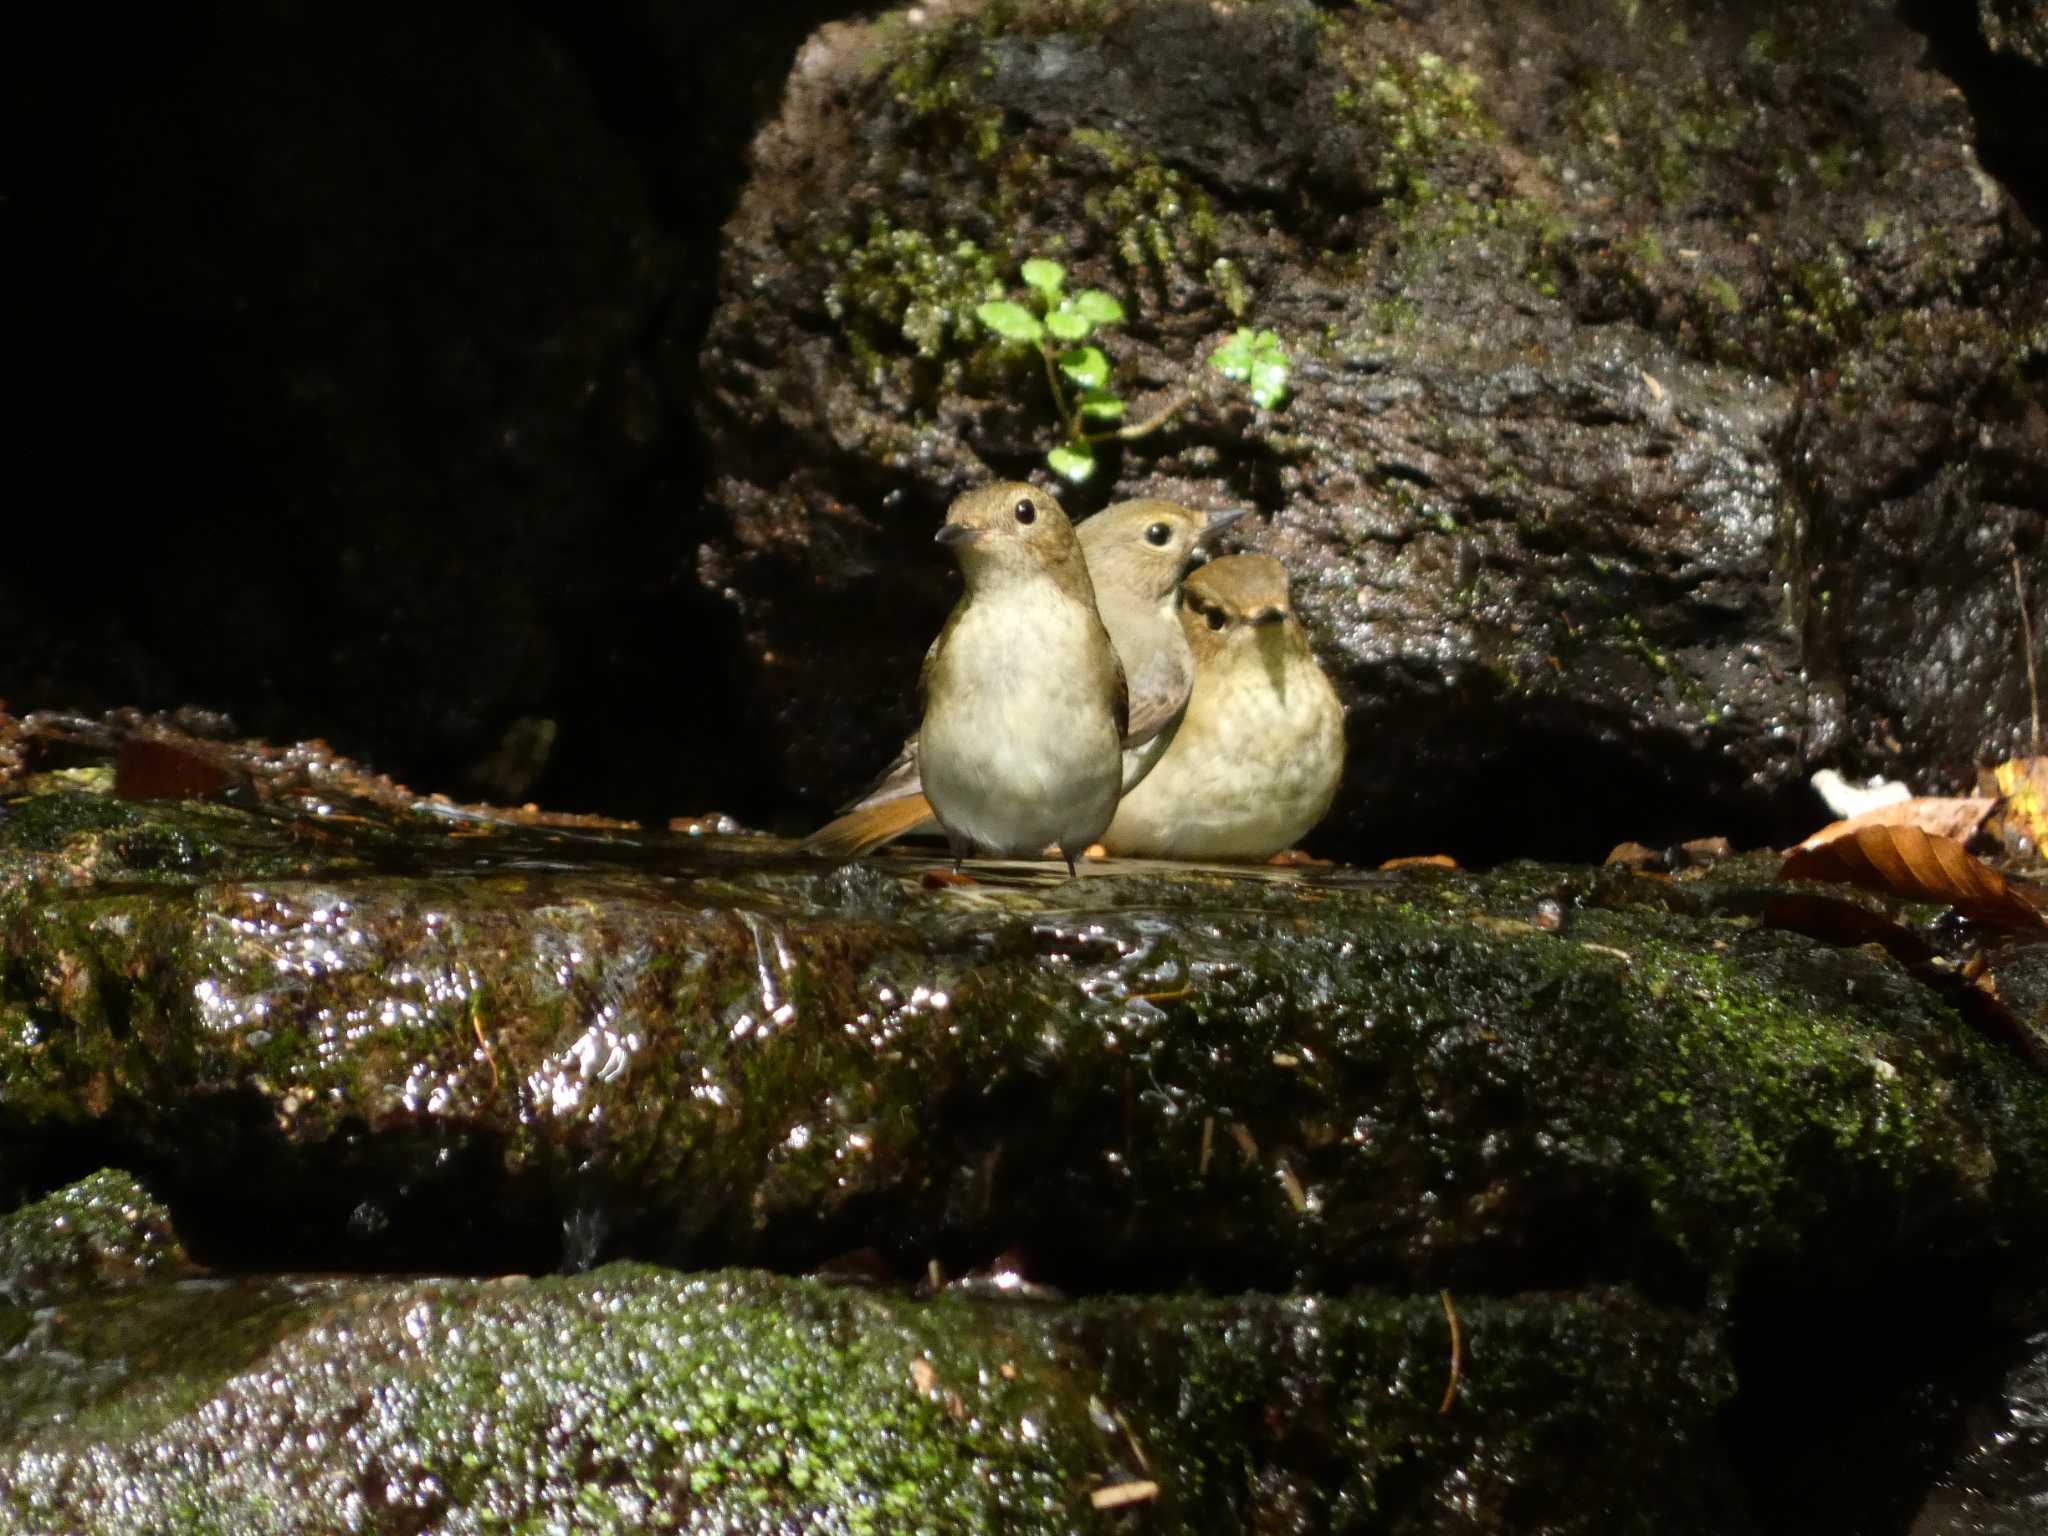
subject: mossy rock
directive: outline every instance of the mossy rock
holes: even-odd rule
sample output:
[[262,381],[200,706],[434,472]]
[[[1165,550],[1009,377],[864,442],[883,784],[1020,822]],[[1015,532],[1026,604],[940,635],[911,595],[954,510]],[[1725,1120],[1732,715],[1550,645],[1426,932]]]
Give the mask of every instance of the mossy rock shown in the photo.
[[166,1211],[129,1175],[109,1168],[0,1218],[0,1299],[16,1304],[170,1277],[189,1264]]
[[[0,1365],[0,1529],[242,1536],[339,1528],[374,1532],[700,1529],[821,1532],[1358,1531],[1479,1528],[1475,1520],[1564,1533],[1725,1532],[1740,1529],[1712,1428],[1731,1379],[1709,1329],[1616,1292],[1460,1302],[1456,1392],[1450,1324],[1439,1298],[1002,1301],[949,1297],[926,1302],[744,1272],[695,1277],[622,1264],[569,1280],[192,1284],[70,1305]],[[1119,1511],[1094,1502],[1117,1488],[1139,1501]],[[20,1334],[19,1316],[0,1307],[0,1339]]]
[[[1616,1281],[1690,1301],[1723,1291],[1759,1261],[1848,1277],[1926,1261],[2021,1271],[2048,1256],[2048,1080],[1887,956],[1823,944],[1757,921],[1772,891],[1763,868],[1691,883],[1528,865],[1493,874],[1229,871],[1110,863],[1069,881],[1040,866],[985,866],[972,886],[924,879],[935,866],[911,856],[836,867],[769,840],[550,832],[360,811],[319,817],[168,804],[86,815],[63,789],[11,805],[0,858],[0,1121],[18,1199],[106,1162],[131,1167],[168,1201],[202,1260],[492,1270],[621,1256],[801,1268],[865,1247],[910,1272],[935,1255],[957,1271],[1020,1248],[1043,1277],[1084,1288],[1458,1286],[1498,1291]],[[228,853],[198,869],[119,872],[123,849],[176,840],[198,824]]]

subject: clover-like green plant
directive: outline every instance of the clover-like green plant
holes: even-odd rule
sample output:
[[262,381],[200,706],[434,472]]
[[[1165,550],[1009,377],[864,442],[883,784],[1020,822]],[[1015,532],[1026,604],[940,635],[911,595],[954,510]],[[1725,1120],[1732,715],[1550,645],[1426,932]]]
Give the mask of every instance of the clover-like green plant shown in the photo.
[[[1033,347],[1041,356],[1063,437],[1045,456],[1053,471],[1079,484],[1096,470],[1096,444],[1139,439],[1163,427],[1192,398],[1189,389],[1177,390],[1159,410],[1139,422],[1126,422],[1127,404],[1113,389],[1110,359],[1090,338],[1124,320],[1124,308],[1113,296],[1096,288],[1067,293],[1063,266],[1046,258],[1033,258],[1021,264],[1025,301],[997,300],[980,304],[975,314],[986,327],[1008,342]],[[1260,408],[1273,409],[1285,399],[1290,364],[1275,332],[1241,329],[1210,354],[1209,365],[1223,376],[1243,385]]]
[[1286,398],[1290,373],[1290,363],[1279,337],[1270,329],[1254,330],[1241,327],[1211,354],[1208,364],[1226,378],[1244,385],[1253,402],[1263,409],[1274,409]]

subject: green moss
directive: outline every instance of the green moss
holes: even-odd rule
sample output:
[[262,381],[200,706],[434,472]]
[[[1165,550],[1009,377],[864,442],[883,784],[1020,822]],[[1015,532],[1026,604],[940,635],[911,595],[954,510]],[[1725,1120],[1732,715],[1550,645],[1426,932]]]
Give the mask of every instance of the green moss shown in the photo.
[[[1129,276],[1162,282],[1181,273],[1214,285],[1218,243],[1217,218],[1207,197],[1177,171],[1146,154],[1136,153],[1112,133],[1084,129],[1072,131],[1067,140],[1083,166],[1091,159],[1109,176],[1090,179],[1081,204],[1089,223],[1099,230]],[[1228,268],[1222,277],[1226,286],[1232,274]]]
[[1478,76],[1431,53],[1375,53],[1356,41],[1331,35],[1327,43],[1349,83],[1338,88],[1331,102],[1336,115],[1364,129],[1371,158],[1370,188],[1381,198],[1411,207],[1429,202],[1437,193],[1432,175],[1452,148],[1497,138],[1498,129],[1477,102]]
[[756,1275],[683,1276],[623,1265],[578,1278],[509,1284],[340,1282],[293,1292],[276,1285],[82,1304],[38,1350],[72,1347],[88,1366],[134,1353],[138,1324],[182,1342],[141,1372],[80,1372],[94,1387],[28,1412],[0,1461],[0,1517],[108,1532],[297,1530],[364,1511],[464,1513],[514,1529],[797,1526],[819,1531],[1058,1532],[1123,1529],[1129,1517],[1091,1508],[1091,1491],[1144,1478],[1157,1486],[1143,1516],[1164,1529],[1259,1529],[1290,1508],[1342,1529],[1368,1510],[1422,1518],[1445,1497],[1502,1502],[1565,1530],[1589,1507],[1641,1510],[1608,1530],[1716,1530],[1711,1419],[1730,1377],[1705,1329],[1621,1295],[1460,1301],[1464,1364],[1454,1413],[1439,1412],[1450,1369],[1449,1325],[1437,1296],[1009,1304],[952,1299],[926,1304]]
[[957,137],[972,147],[978,160],[989,161],[996,153],[1001,114],[977,105],[976,84],[994,69],[984,42],[995,30],[996,18],[982,16],[951,26],[905,28],[897,59],[888,71],[887,82],[894,103],[920,124]]
[[[1402,883],[1349,872],[1308,883],[1185,871],[924,891],[917,861],[877,863],[867,885],[764,846],[664,848],[658,881],[629,843],[573,869],[537,867],[545,850],[513,839],[462,849],[467,875],[364,873],[343,880],[188,878],[188,886],[39,887],[0,899],[0,1107],[21,1147],[93,1133],[146,1136],[180,1188],[208,1190],[232,1172],[239,1209],[305,1204],[310,1176],[344,1221],[358,1162],[420,1204],[413,1240],[441,1255],[434,1200],[473,1207],[601,1182],[607,1215],[654,1254],[777,1260],[878,1230],[922,1253],[1029,1242],[1094,1275],[1199,1277],[1219,1285],[1404,1282],[1551,1238],[1590,1177],[1612,1191],[1616,1274],[1721,1271],[1761,1245],[1801,1247],[1810,1222],[1849,1223],[1820,1262],[1854,1263],[1914,1242],[1956,1255],[2043,1246],[2048,1175],[2002,1140],[2048,1109],[2048,1092],[1888,961],[1837,950],[1559,871]],[[1560,887],[1577,906],[1570,938],[1528,931],[1526,913]],[[258,1113],[225,1119],[209,1108],[232,1094]],[[255,816],[244,835],[289,836]]]
[[72,783],[45,774],[39,777],[33,793],[7,800],[8,845],[23,854],[53,853],[80,839],[98,833],[132,831],[142,824],[146,816],[130,803],[116,799],[97,782]]
[[817,248],[834,273],[825,293],[826,312],[840,325],[871,387],[880,387],[886,381],[913,398],[926,402],[959,385],[961,360],[986,342],[974,318],[974,307],[1003,293],[997,260],[951,229],[936,238],[917,230],[897,227],[877,213],[860,242],[840,233],[822,237]]
[[20,1302],[134,1283],[174,1274],[187,1263],[166,1211],[128,1174],[104,1170],[0,1218],[0,1297]]

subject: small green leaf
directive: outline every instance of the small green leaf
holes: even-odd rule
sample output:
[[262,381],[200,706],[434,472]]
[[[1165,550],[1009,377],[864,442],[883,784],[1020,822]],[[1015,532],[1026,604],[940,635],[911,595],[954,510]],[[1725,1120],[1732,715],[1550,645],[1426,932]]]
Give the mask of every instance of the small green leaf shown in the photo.
[[1047,463],[1055,472],[1076,483],[1084,481],[1093,474],[1096,464],[1093,447],[1084,441],[1061,444],[1047,453]]
[[1290,374],[1290,360],[1277,334],[1270,330],[1260,330],[1254,339],[1247,385],[1253,401],[1262,408],[1271,409],[1283,401],[1287,393]]
[[1210,366],[1231,380],[1242,383],[1247,376],[1253,360],[1253,332],[1248,328],[1241,328],[1214,350],[1209,359]]
[[1262,359],[1254,363],[1247,382],[1248,392],[1255,404],[1264,409],[1274,409],[1286,398],[1290,370],[1284,361],[1276,362]]
[[1127,405],[1121,398],[1107,389],[1092,388],[1084,391],[1079,398],[1078,409],[1082,417],[1103,420],[1118,420],[1124,417]]
[[976,314],[983,324],[1007,339],[1025,342],[1036,342],[1042,339],[1043,327],[1038,318],[1018,304],[1007,301],[993,301],[978,306]]
[[1209,365],[1229,379],[1245,385],[1253,401],[1262,408],[1273,409],[1285,399],[1292,367],[1277,333],[1270,330],[1253,331],[1242,327],[1211,353]]
[[1062,288],[1065,270],[1059,263],[1043,258],[1033,258],[1022,263],[1021,274],[1026,284],[1044,294],[1050,299],[1058,296]]
[[1086,337],[1094,328],[1094,323],[1065,303],[1046,316],[1046,327],[1056,338],[1066,341],[1077,341]]
[[1088,289],[1075,294],[1068,303],[1095,324],[1103,325],[1120,323],[1125,317],[1125,312],[1117,300],[1102,290]]
[[1101,350],[1092,346],[1072,348],[1061,354],[1058,361],[1061,372],[1084,389],[1099,389],[1107,382],[1109,371],[1108,360]]

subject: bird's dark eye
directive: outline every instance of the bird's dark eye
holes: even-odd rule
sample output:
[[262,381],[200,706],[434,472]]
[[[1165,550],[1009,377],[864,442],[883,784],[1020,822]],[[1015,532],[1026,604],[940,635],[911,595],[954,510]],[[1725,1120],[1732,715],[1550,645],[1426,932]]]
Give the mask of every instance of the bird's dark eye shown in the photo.
[[1020,499],[1015,506],[1014,513],[1016,520],[1021,524],[1029,525],[1035,520],[1036,510],[1034,503],[1028,499]]
[[1211,630],[1220,630],[1225,626],[1226,620],[1225,616],[1220,609],[1212,608],[1206,611],[1206,621]]
[[1159,522],[1151,525],[1145,530],[1145,538],[1152,546],[1163,546],[1167,544],[1171,536],[1171,529],[1165,522]]

